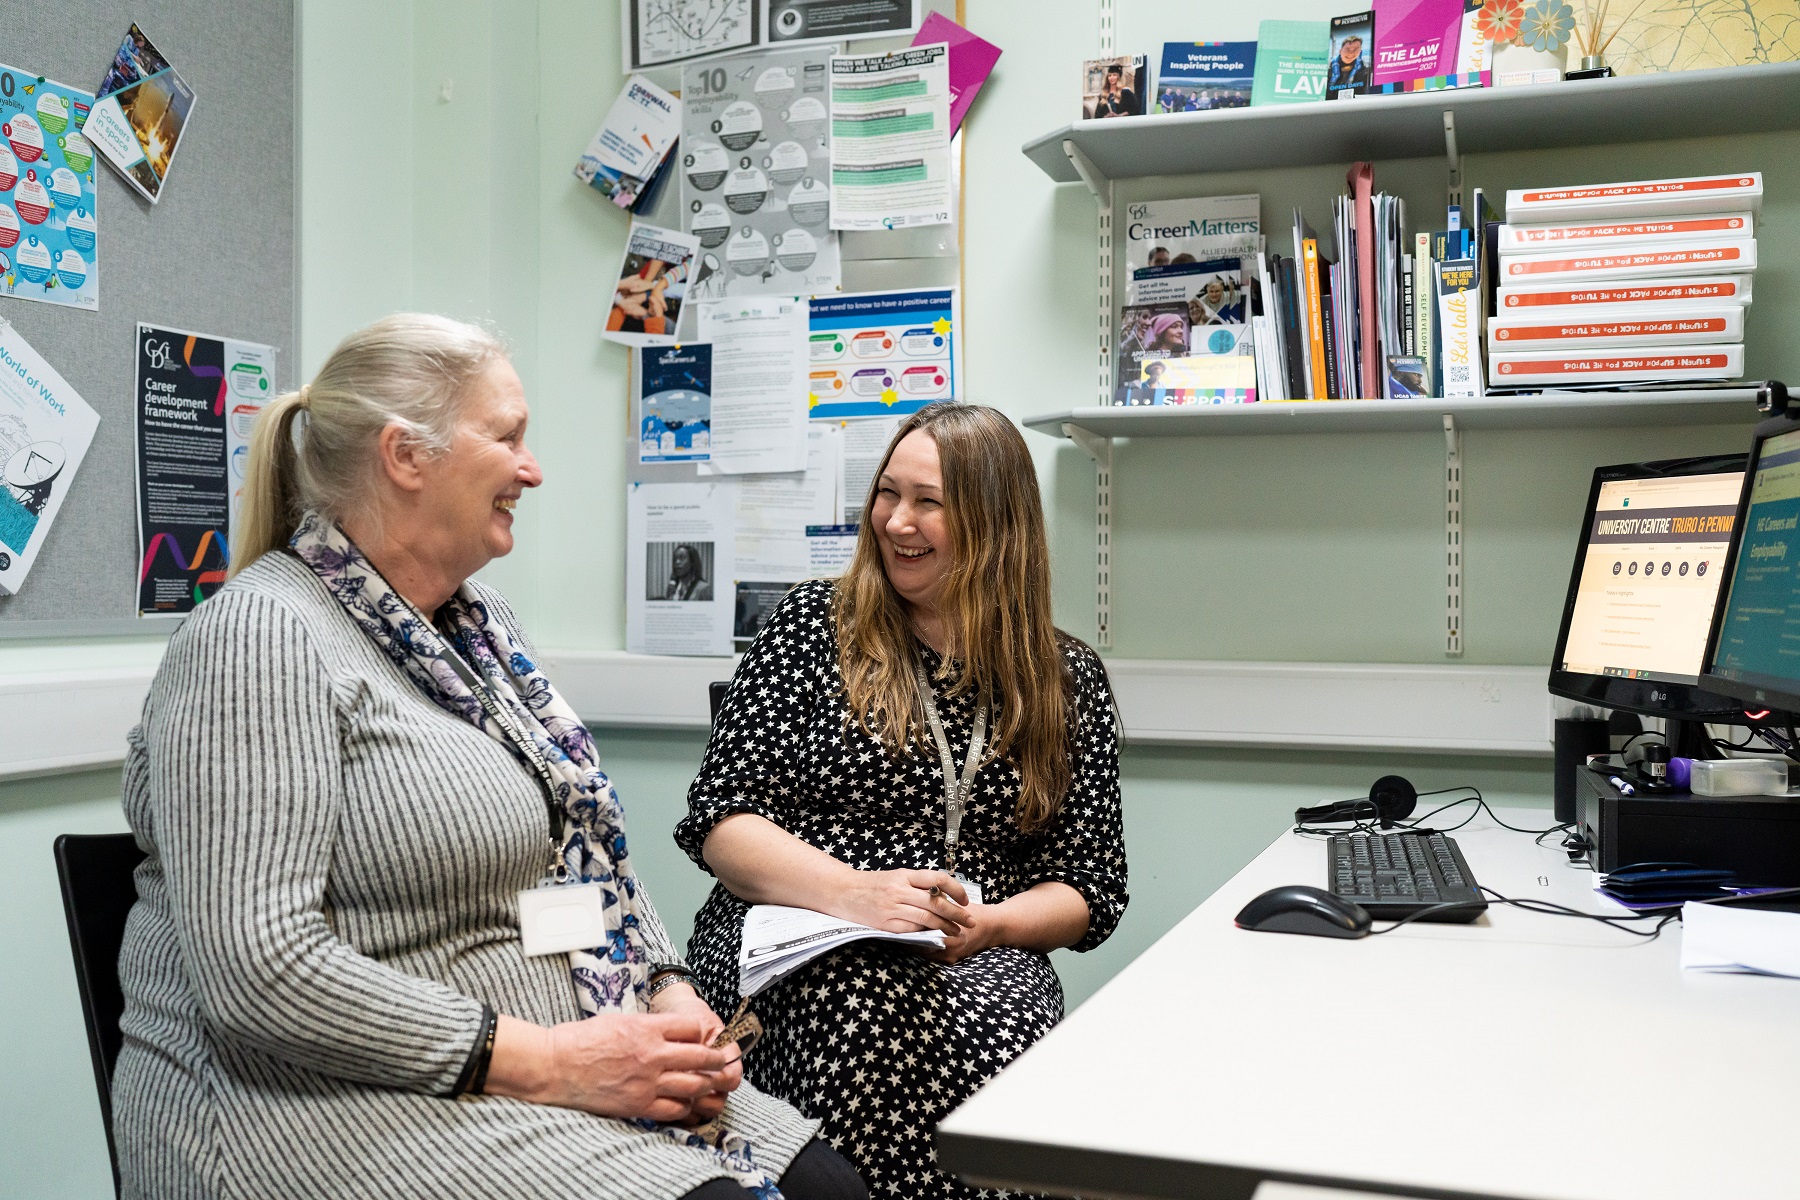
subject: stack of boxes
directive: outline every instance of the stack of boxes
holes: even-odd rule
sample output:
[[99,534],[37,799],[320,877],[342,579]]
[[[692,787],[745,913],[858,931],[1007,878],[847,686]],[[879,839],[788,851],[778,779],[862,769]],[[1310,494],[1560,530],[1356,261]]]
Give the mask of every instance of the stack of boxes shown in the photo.
[[1756,261],[1755,227],[1762,193],[1761,173],[1507,192],[1507,224],[1499,229],[1499,271],[1494,313],[1487,322],[1488,376],[1492,388],[1556,388],[1735,379],[1743,374],[1743,328]]

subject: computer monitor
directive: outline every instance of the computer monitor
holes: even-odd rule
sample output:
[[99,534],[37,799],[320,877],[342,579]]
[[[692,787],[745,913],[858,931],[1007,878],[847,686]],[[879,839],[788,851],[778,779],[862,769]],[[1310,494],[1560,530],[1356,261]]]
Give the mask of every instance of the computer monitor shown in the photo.
[[1595,471],[1553,659],[1548,688],[1553,694],[1596,706],[1685,722],[1743,724],[1743,705],[1702,685],[1702,667],[1742,486],[1744,454],[1601,467]]
[[1748,479],[1738,511],[1738,530],[1725,564],[1727,586],[1714,621],[1707,648],[1704,686],[1754,708],[1768,708],[1790,713],[1800,710],[1800,418],[1779,417],[1756,426],[1749,458]]

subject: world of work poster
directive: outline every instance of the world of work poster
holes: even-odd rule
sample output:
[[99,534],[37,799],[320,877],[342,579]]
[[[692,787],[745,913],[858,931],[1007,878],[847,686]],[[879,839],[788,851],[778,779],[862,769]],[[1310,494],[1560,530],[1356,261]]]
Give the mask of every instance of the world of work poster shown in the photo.
[[141,616],[178,616],[187,613],[224,583],[229,563],[233,521],[240,504],[250,433],[259,411],[275,395],[275,350],[268,346],[140,324],[137,330],[137,392],[136,419],[139,545],[138,609]]

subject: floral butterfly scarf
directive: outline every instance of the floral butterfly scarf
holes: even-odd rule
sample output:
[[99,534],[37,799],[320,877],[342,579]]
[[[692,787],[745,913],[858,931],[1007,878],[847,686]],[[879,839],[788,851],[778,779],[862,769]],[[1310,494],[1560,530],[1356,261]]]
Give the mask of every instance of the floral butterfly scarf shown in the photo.
[[[364,633],[431,702],[499,741],[528,769],[537,770],[444,656],[446,643],[483,679],[546,764],[565,820],[560,855],[572,881],[601,884],[606,944],[568,955],[577,998],[583,1014],[649,1012],[646,992],[650,962],[640,915],[640,888],[630,863],[621,802],[598,762],[592,735],[518,642],[466,583],[438,612],[444,635],[398,594],[341,529],[315,512],[306,514],[289,543],[292,550],[311,569]],[[774,1180],[756,1164],[749,1140],[715,1122],[696,1131],[638,1119],[638,1127],[661,1131],[681,1144],[712,1150],[741,1186],[762,1200],[782,1200]]]

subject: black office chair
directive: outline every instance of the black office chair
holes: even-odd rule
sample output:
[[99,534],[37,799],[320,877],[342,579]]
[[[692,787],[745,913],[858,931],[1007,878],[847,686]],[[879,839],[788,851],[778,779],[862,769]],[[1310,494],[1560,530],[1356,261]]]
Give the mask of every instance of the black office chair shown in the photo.
[[127,917],[137,898],[132,872],[145,857],[131,834],[58,836],[53,845],[109,1155],[117,1195],[121,1189],[113,1134],[111,1082],[122,1041],[120,1026],[124,1002],[118,975],[118,963]]
[[715,725],[729,686],[729,681],[716,681],[709,684],[710,719]]

